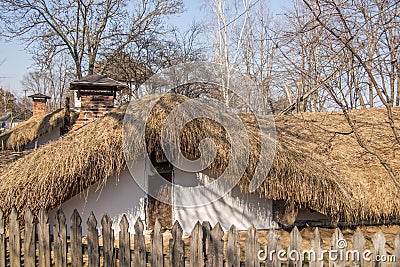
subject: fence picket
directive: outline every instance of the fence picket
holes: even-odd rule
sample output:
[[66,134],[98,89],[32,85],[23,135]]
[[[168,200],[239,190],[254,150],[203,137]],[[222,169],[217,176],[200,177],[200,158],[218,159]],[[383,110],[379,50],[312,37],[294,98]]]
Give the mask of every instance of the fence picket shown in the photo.
[[211,231],[211,241],[210,245],[211,257],[210,267],[223,267],[223,263],[224,253],[223,249],[224,247],[224,241],[222,240],[224,233],[220,223],[217,223]]
[[197,222],[194,227],[191,233],[190,252],[190,259],[189,266],[192,267],[200,267],[204,266],[204,262],[203,243],[203,230],[202,225],[198,222]]
[[99,267],[100,265],[99,244],[99,240],[97,228],[97,221],[93,213],[94,212],[91,212],[87,221],[88,229],[87,233],[88,253],[88,266],[91,267]]
[[39,212],[39,216],[38,231],[39,256],[39,266],[51,266],[51,257],[50,236],[50,226],[48,220],[48,215],[46,210],[42,208]]
[[212,252],[210,249],[211,243],[211,229],[212,229],[211,225],[209,221],[203,221],[202,225],[203,231],[203,247],[205,262],[205,266],[207,267],[211,266],[211,262]]
[[366,263],[364,259],[360,254],[364,251],[365,247],[366,241],[360,229],[358,227],[357,229],[353,236],[352,240],[353,246],[353,250],[357,251],[361,252],[360,253],[355,256],[359,257],[357,259],[354,255],[351,259],[350,257],[350,266],[355,267],[366,267]]
[[330,257],[329,262],[329,266],[332,267],[345,267],[345,250],[347,246],[347,241],[345,240],[343,235],[340,229],[336,228],[332,236],[332,249],[338,253],[335,253],[334,257]]
[[21,246],[20,227],[18,217],[18,213],[15,206],[13,206],[11,212],[9,220],[9,240],[10,246],[9,244],[10,256],[10,265],[14,267],[18,267],[21,266]]
[[393,267],[400,267],[400,232],[399,232],[395,235],[394,242],[394,253],[393,253],[397,261],[393,262]]
[[232,225],[228,233],[226,249],[226,266],[229,267],[240,267],[240,253],[239,238],[238,234],[234,225]]
[[67,234],[66,219],[65,215],[62,210],[63,209],[58,209],[55,216],[55,221],[53,229],[54,239],[54,262],[56,267],[66,267],[67,265]]
[[35,267],[36,265],[36,242],[35,238],[36,228],[35,219],[30,209],[29,209],[25,212],[24,216],[24,220],[25,224],[24,229],[24,266],[27,267]]
[[295,226],[292,230],[290,234],[290,242],[288,251],[293,255],[287,255],[289,256],[288,265],[290,267],[302,267],[302,237],[297,227]]
[[115,266],[114,257],[115,259],[114,248],[114,232],[112,228],[112,221],[108,214],[105,214],[102,218],[101,222],[102,226],[103,248],[104,264],[103,262],[104,267],[113,267]]
[[145,240],[143,235],[144,227],[144,226],[140,218],[138,218],[134,226],[135,231],[134,238],[134,266],[139,266],[137,267],[146,266],[146,253]]
[[[281,249],[280,246],[280,235],[274,230],[270,230],[267,236],[267,251],[266,251],[268,258],[267,256],[266,265],[268,267],[276,267],[280,266],[279,260],[277,256],[278,251]],[[269,253],[273,251],[275,251],[275,253]],[[269,257],[273,256],[272,257],[272,258]]]
[[374,260],[378,257],[382,258],[383,254],[386,258],[387,255],[385,247],[386,241],[386,240],[381,230],[379,230],[374,236],[372,242],[373,240],[373,249],[371,266],[374,267],[384,267],[386,266],[386,262],[384,261],[376,261]]
[[260,247],[258,241],[258,236],[256,228],[253,226],[251,226],[248,231],[247,233],[247,237],[245,247],[245,266],[248,267],[257,267],[259,266],[258,253]]
[[125,214],[123,216],[120,222],[119,243],[119,261],[120,267],[130,267],[131,258],[130,241],[130,234],[128,230],[129,228],[129,223]]
[[6,235],[5,220],[3,211],[0,208],[0,267],[6,267]]
[[172,228],[171,235],[172,233],[172,238],[169,242],[170,257],[169,258],[170,262],[170,266],[179,267],[184,267],[184,243],[182,239],[183,230],[178,221],[175,221],[175,222]]
[[151,250],[152,256],[152,267],[162,267],[164,266],[163,259],[163,236],[161,232],[161,225],[158,219],[156,219],[156,220],[152,234]]
[[82,241],[82,228],[81,226],[82,220],[77,210],[75,208],[70,219],[71,223],[70,229],[71,241],[71,262],[73,267],[82,267],[83,265]]
[[309,266],[312,267],[323,267],[323,263],[322,254],[323,256],[322,249],[322,239],[318,228],[316,228],[314,232],[313,237],[311,240],[311,247],[314,252],[314,255],[308,254],[311,255],[311,260],[310,258],[309,260]]

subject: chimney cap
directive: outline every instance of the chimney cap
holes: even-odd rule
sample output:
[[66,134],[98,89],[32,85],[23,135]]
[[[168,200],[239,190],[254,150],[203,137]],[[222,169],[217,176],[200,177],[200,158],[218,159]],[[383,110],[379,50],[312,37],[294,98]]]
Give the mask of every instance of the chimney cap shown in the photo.
[[34,99],[32,100],[39,99],[44,99],[48,100],[46,99],[51,99],[51,97],[43,94],[41,93],[37,93],[29,96],[27,97]]
[[120,90],[127,87],[127,86],[122,83],[110,78],[109,79],[106,75],[102,75],[94,74],[93,75],[89,75],[78,80],[76,80],[70,83],[70,90],[88,89],[93,90],[103,90],[107,89],[114,90]]

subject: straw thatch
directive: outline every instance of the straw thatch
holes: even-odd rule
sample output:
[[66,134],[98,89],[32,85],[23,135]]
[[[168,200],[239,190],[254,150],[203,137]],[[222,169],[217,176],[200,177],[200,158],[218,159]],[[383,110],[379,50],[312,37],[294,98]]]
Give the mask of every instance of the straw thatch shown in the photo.
[[[2,150],[13,150],[18,151],[23,150],[25,146],[33,141],[37,138],[49,132],[53,129],[59,127],[63,127],[64,125],[66,113],[66,108],[62,109],[59,109],[53,112],[47,114],[41,115],[33,116],[29,119],[25,121],[20,123],[16,126],[10,130],[5,132],[0,135],[0,143]],[[70,116],[75,116],[75,113],[71,113]]]
[[[339,113],[318,113],[275,117],[278,141],[275,156],[271,170],[257,193],[269,199],[285,200],[288,204],[313,209],[329,216],[336,221],[357,222],[366,221],[383,222],[388,219],[400,219],[400,208],[399,191],[378,161],[358,146],[343,116]],[[56,207],[77,193],[97,182],[101,187],[112,174],[118,173],[126,166],[122,138],[122,124],[126,107],[121,107],[114,110],[104,117],[82,127],[16,161],[8,171],[2,175],[0,187],[0,206],[4,209],[9,209],[14,203],[20,211],[28,207],[36,211],[42,207],[49,209]],[[132,137],[135,142],[123,144],[132,152],[131,157],[139,156],[146,149],[155,161],[162,162],[165,158],[160,149],[160,134],[163,121],[172,109],[180,103],[186,101],[186,97],[169,95],[159,100],[159,96],[153,95],[137,100],[130,108],[130,116],[139,121],[143,119],[142,108],[157,103],[147,124],[145,148],[140,145],[140,135]],[[219,125],[207,119],[197,119],[188,124],[180,134],[180,146],[186,157],[194,159],[200,155],[198,145],[202,138],[209,137],[215,142],[217,158],[207,171],[217,175],[226,167],[230,157],[229,148],[230,138]],[[385,111],[380,109],[370,109],[350,113],[366,142],[382,154],[397,173],[400,166],[398,151],[399,146],[393,141],[390,128],[385,118]],[[245,114],[240,114],[247,128],[251,150],[248,167],[240,183],[243,194],[247,193],[250,178],[259,159],[259,147],[260,133],[252,122],[254,118]],[[400,116],[400,110],[394,108],[394,117]],[[239,155],[235,160],[242,160]]]

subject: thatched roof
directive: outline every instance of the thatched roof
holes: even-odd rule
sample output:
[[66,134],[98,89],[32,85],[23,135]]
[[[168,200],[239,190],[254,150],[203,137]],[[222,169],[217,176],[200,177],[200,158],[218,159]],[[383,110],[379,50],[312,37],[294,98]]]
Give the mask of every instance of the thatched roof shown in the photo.
[[[55,111],[44,115],[33,116],[27,120],[18,124],[18,125],[8,131],[5,132],[0,135],[0,150],[12,150],[19,151],[23,149],[26,145],[55,128],[58,127],[64,126],[64,121],[66,114],[66,109],[59,109]],[[73,116],[76,114],[72,113],[70,114]]]
[[[313,209],[329,216],[336,221],[340,219],[349,222],[358,222],[366,220],[381,222],[390,219],[400,219],[400,204],[399,191],[378,161],[358,146],[343,116],[339,113],[315,113],[275,117],[278,140],[274,161],[270,172],[262,185],[256,192],[266,198],[282,199],[297,206]],[[120,107],[111,112],[103,118],[96,120],[50,144],[41,147],[30,154],[16,161],[9,170],[1,175],[0,194],[0,208],[9,209],[14,203],[20,211],[28,207],[36,211],[42,207],[49,209],[59,205],[75,194],[97,182],[102,186],[111,174],[120,172],[125,166],[122,138],[122,124],[126,107]],[[393,140],[384,109],[370,109],[349,112],[366,142],[382,154],[398,175],[400,166],[398,151],[400,147]],[[199,155],[198,144],[203,137],[210,137],[216,142],[217,158],[211,167],[214,173],[218,173],[226,166],[229,155],[229,137],[217,124],[204,120],[197,120],[187,125],[181,134],[181,148],[188,157],[195,158]],[[187,99],[182,96],[170,95],[159,100],[159,96],[153,95],[138,100],[132,104],[133,115],[140,121],[142,106],[149,106],[158,101],[150,119],[146,130],[147,150],[150,154],[158,155],[157,160],[162,161],[159,141],[162,122],[175,106]],[[245,114],[241,114],[249,133],[251,150],[249,164],[245,174],[239,183],[244,194],[248,193],[249,178],[258,160],[260,135],[251,122],[253,118]],[[400,110],[395,107],[394,118],[399,118]],[[131,148],[140,152],[140,146]]]

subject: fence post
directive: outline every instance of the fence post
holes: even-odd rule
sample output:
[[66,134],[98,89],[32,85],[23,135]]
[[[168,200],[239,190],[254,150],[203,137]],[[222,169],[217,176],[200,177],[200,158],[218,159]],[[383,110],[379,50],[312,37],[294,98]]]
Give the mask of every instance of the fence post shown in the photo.
[[134,226],[135,231],[134,238],[134,266],[141,267],[147,266],[146,265],[146,253],[145,240],[143,234],[144,226],[140,218],[139,216]]
[[152,237],[151,243],[152,263],[152,267],[163,267],[163,237],[161,231],[161,225],[158,219],[156,219],[156,220],[152,234],[151,239]]
[[259,249],[258,236],[256,228],[253,226],[251,226],[248,231],[245,247],[245,266],[248,267],[258,267],[259,265],[258,253]]
[[210,250],[211,244],[211,229],[212,229],[211,225],[209,221],[203,221],[202,225],[203,231],[203,247],[205,262],[205,266],[209,267],[211,264],[212,251]]
[[88,266],[91,267],[99,267],[100,265],[99,244],[99,240],[97,228],[97,221],[93,213],[94,212],[91,212],[87,221],[88,229],[87,235],[88,249]]
[[130,234],[128,230],[129,228],[129,223],[126,217],[124,214],[120,222],[119,243],[119,261],[120,267],[130,267],[131,260],[130,239]]
[[59,209],[58,209],[55,216],[55,220],[53,228],[54,240],[54,262],[56,267],[66,267],[67,265],[67,235],[66,218],[61,208]]
[[396,261],[392,263],[393,265],[393,267],[400,267],[400,232],[399,232],[395,235],[394,242],[394,254]]
[[[322,239],[320,235],[319,230],[317,227],[314,232],[313,237],[311,240],[311,247],[313,252],[314,250],[314,254],[312,258],[307,260],[309,260],[309,266],[312,267],[323,267],[323,259],[321,259],[322,255]],[[309,256],[312,256],[310,252]]]
[[[281,249],[280,244],[280,237],[278,233],[274,230],[270,230],[267,236],[267,251],[266,251],[268,258],[267,256],[266,265],[268,267],[276,267],[280,266],[279,260],[277,256],[278,255],[278,251]],[[271,251],[275,251],[275,253],[270,253]],[[273,259],[268,257],[272,255]]]
[[381,258],[382,258],[383,254],[386,258],[387,255],[385,247],[386,241],[386,240],[381,230],[379,230],[374,236],[372,242],[373,240],[373,250],[371,266],[376,267],[384,267],[386,266],[386,262],[384,261],[377,261],[374,259],[377,259],[377,256]]
[[355,233],[352,238],[353,248],[353,250],[360,252],[355,256],[358,256],[358,258],[351,258],[350,261],[350,266],[355,267],[366,267],[366,263],[364,258],[362,255],[363,252],[365,248],[366,241],[360,229],[358,227]]
[[347,242],[344,238],[344,237],[340,229],[336,228],[332,236],[332,249],[338,252],[334,255],[336,259],[337,260],[331,259],[329,259],[329,266],[334,267],[345,267],[345,261]]
[[204,266],[203,244],[203,230],[201,225],[200,222],[197,222],[194,227],[191,234],[190,251],[190,261],[189,266],[192,267],[200,267]]
[[108,214],[104,214],[101,221],[102,227],[103,243],[104,267],[114,267],[115,263],[114,260],[115,256],[114,251],[114,232],[112,229],[112,221]]
[[295,260],[293,260],[293,257],[289,257],[288,263],[289,267],[302,267],[302,237],[297,227],[295,226],[292,230],[290,234],[290,240],[289,249],[288,249],[290,253],[295,253],[295,255],[287,255],[290,256],[296,256]]
[[1,208],[0,210],[0,267],[6,267],[6,234],[5,223],[4,214]]
[[27,209],[24,215],[25,226],[24,231],[24,266],[27,267],[35,267],[36,265],[36,243],[35,234],[36,226],[35,222],[34,217],[30,209],[29,208]]
[[183,230],[182,229],[178,221],[175,221],[175,222],[172,228],[171,235],[172,233],[172,238],[169,242],[170,257],[169,258],[170,262],[170,266],[179,267],[184,267],[184,243],[182,239]]
[[228,233],[226,251],[226,261],[227,267],[240,267],[240,252],[239,239],[238,234],[234,225],[232,225]]
[[222,240],[224,233],[220,223],[217,223],[211,231],[211,241],[210,245],[211,263],[209,266],[216,267],[223,267],[224,251],[223,252],[224,246],[224,241]]
[[71,262],[73,267],[82,267],[83,265],[82,241],[82,228],[81,226],[82,220],[77,210],[75,208],[70,219],[71,223],[70,227],[71,249]]
[[50,227],[48,221],[48,215],[46,210],[42,208],[39,212],[38,234],[39,252],[39,266],[51,266],[51,258],[50,237]]
[[9,221],[9,239],[10,261],[10,265],[14,267],[20,267],[21,265],[21,244],[20,231],[20,227],[18,217],[18,213],[16,209],[15,205],[13,205],[10,216]]

